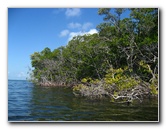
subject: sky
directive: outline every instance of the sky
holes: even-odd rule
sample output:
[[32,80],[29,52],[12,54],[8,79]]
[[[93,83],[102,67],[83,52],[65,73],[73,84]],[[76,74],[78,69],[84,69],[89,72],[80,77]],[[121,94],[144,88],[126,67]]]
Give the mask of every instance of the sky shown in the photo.
[[98,15],[98,8],[8,8],[8,79],[21,80],[25,80],[28,75],[27,73],[31,65],[30,55],[36,52],[41,52],[44,48],[49,47],[52,51],[57,48],[61,46],[65,46],[73,37],[77,35],[90,34],[97,33],[96,26],[103,22],[103,16]]

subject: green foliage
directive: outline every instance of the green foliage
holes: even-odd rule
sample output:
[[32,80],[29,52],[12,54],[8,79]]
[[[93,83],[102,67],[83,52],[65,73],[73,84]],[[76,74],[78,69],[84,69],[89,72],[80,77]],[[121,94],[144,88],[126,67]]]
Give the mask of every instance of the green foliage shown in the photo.
[[150,81],[150,86],[151,94],[156,95],[158,95],[158,75],[156,73],[153,79],[152,77]]
[[158,94],[158,89],[157,91],[156,85],[152,84],[150,86],[151,94],[156,95]]
[[110,68],[107,72],[107,73],[104,79],[106,83],[107,84],[111,85],[115,85],[116,89],[116,90],[120,91],[118,90],[126,90],[132,88],[136,86],[140,83],[140,81],[135,79],[134,78],[127,75],[125,75],[125,70],[121,69],[123,68],[116,69]]
[[[105,9],[103,8],[98,10],[98,14],[103,16],[103,22],[97,26],[98,33],[92,35],[88,34],[81,36],[76,36],[71,39],[65,47],[61,47],[57,48],[52,51],[47,47],[40,52],[35,52],[30,56],[33,69],[31,73],[32,78],[35,82],[42,83],[47,82],[45,83],[52,82],[58,84],[64,84],[75,85],[73,88],[73,92],[81,95],[82,96],[96,96],[97,98],[101,98],[101,96],[107,96],[111,93],[115,97],[129,90],[130,91],[143,82],[147,83],[148,87],[152,94],[157,94],[158,78],[158,9],[154,8],[127,8],[129,9],[117,8],[111,9],[107,8]],[[126,11],[129,11],[129,16],[124,18],[122,14]]]
[[80,84],[78,85],[73,87],[73,91],[77,93],[79,93],[80,90],[85,89],[88,87],[82,84]]

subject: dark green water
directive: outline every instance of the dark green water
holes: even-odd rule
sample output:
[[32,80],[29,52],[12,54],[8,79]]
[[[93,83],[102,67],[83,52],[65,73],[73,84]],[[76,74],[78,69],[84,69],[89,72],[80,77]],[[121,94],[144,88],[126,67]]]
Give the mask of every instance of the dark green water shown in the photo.
[[157,100],[147,100],[140,104],[133,104],[128,106],[125,104],[114,104],[109,102],[109,100],[95,101],[91,101],[84,98],[76,98],[73,94],[71,88],[55,87],[50,88],[44,87],[34,86],[33,84],[26,81],[19,81],[9,80],[8,83],[8,121],[112,121],[110,122],[117,121],[158,121],[158,105]]

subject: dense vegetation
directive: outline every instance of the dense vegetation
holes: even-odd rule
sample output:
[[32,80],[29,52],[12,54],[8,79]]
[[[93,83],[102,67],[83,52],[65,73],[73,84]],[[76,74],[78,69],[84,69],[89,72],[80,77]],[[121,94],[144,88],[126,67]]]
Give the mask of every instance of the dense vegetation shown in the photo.
[[[121,8],[113,9],[102,9],[104,8],[98,10],[98,14],[103,16],[103,23],[97,26],[98,33],[91,35],[76,36],[64,47],[59,47],[52,51],[48,48],[46,48],[40,52],[36,52],[31,55],[31,61],[33,69],[30,74],[31,76],[31,81],[42,86],[72,86],[73,92],[76,96],[83,96],[95,99],[106,97],[110,97],[112,101],[121,100],[131,101],[137,99],[141,101],[144,97],[158,95],[158,9],[152,8],[137,8],[125,9]],[[129,17],[124,18],[122,17],[125,11],[130,11]]]

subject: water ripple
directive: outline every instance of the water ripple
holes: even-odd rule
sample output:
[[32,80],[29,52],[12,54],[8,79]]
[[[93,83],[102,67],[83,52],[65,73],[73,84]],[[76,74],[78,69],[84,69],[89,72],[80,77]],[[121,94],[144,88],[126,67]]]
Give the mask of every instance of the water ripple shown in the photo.
[[55,87],[44,87],[34,86],[33,84],[26,81],[17,81],[9,80],[8,83],[8,120],[11,121],[158,121],[158,105],[156,100],[147,101],[146,103],[138,104],[129,106],[125,105],[114,104],[110,103],[110,100],[98,101],[90,101],[84,98],[76,98],[73,94],[71,88]]

